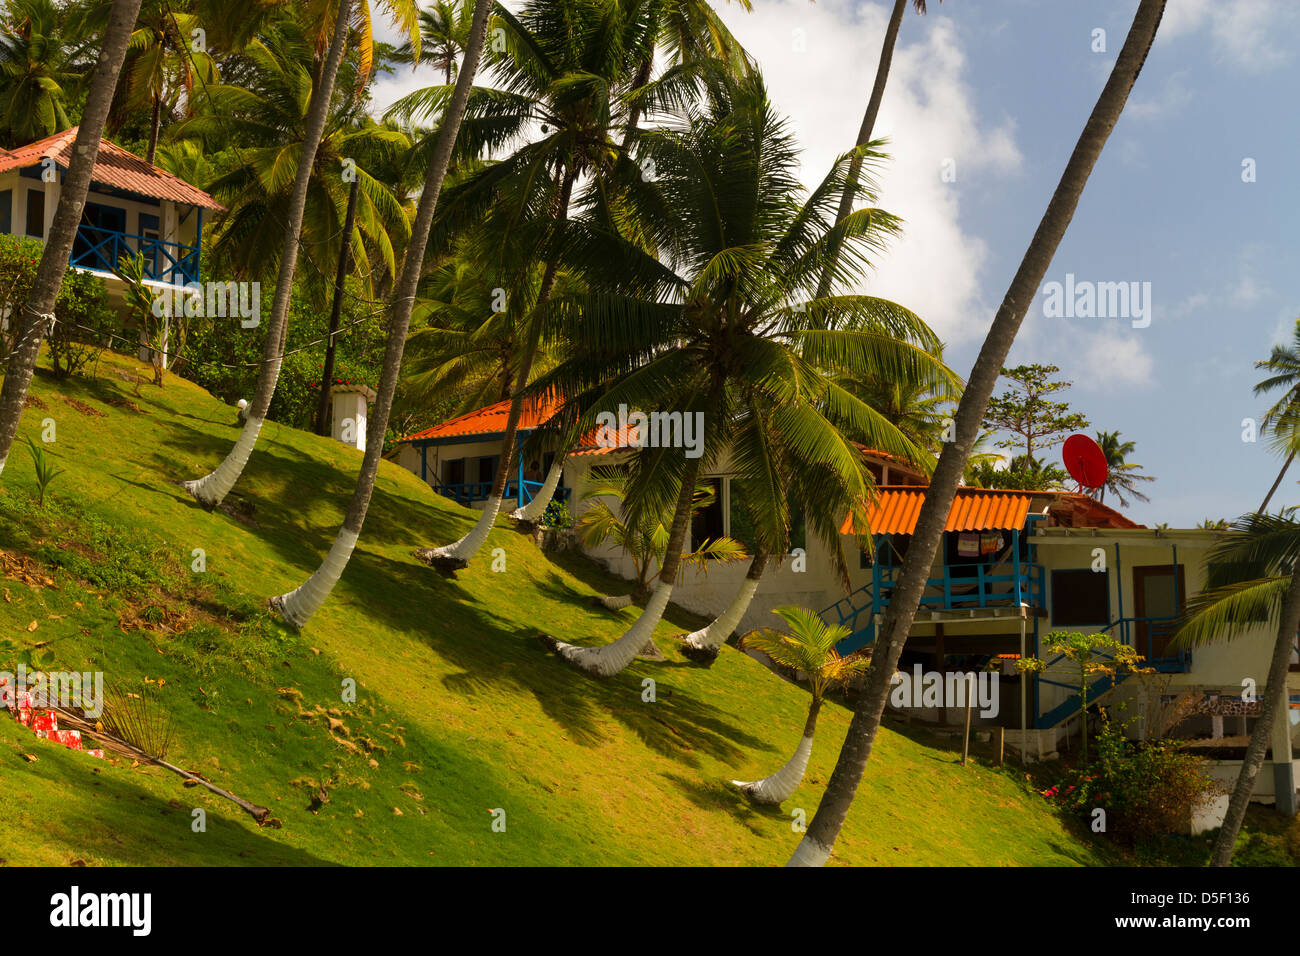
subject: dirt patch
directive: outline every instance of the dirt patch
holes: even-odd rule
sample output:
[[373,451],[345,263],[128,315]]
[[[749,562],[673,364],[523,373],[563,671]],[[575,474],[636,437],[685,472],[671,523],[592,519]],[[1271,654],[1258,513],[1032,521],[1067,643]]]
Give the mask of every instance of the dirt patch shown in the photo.
[[121,397],[114,396],[104,400],[108,405],[137,413],[147,414],[147,412],[134,402]]
[[33,394],[28,394],[25,399],[24,408],[34,408],[40,410],[48,410],[46,403],[39,397]]
[[252,502],[230,494],[218,507],[218,510],[245,526],[255,529],[260,528],[260,525],[254,517],[255,507]]
[[79,400],[65,396],[60,396],[62,400],[71,407],[83,414],[88,416],[107,417],[107,413]]
[[19,581],[35,588],[53,586],[54,582],[41,564],[27,555],[0,549],[0,571],[9,579]]

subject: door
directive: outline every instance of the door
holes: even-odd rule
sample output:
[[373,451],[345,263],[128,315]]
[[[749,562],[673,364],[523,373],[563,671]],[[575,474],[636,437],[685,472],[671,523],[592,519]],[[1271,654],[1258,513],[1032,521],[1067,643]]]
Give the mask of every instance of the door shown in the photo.
[[1174,618],[1181,614],[1185,605],[1185,585],[1182,565],[1159,565],[1133,567],[1135,602],[1134,616],[1139,619],[1135,626],[1134,641],[1137,652],[1152,661],[1170,656],[1167,648],[1173,629],[1173,621],[1147,621],[1142,618]]
[[124,209],[87,201],[84,207],[81,224],[74,241],[72,261],[89,268],[111,272],[116,268],[119,255],[126,250],[119,237],[125,233],[126,214]]

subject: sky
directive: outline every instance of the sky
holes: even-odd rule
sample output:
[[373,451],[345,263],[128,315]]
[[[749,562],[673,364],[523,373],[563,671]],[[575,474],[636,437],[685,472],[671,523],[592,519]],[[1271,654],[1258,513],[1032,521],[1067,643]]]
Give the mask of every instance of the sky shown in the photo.
[[[1257,361],[1290,337],[1300,313],[1300,175],[1285,172],[1300,162],[1300,120],[1288,94],[1300,87],[1300,4],[1292,0],[1170,0],[1155,45],[1027,316],[1006,364],[1053,363],[1073,386],[1060,395],[1092,422],[1087,431],[1117,430],[1137,447],[1131,458],[1157,479],[1143,487],[1152,500],[1123,509],[1138,522],[1190,528],[1206,518],[1232,518],[1258,507],[1282,464],[1265,437],[1244,441],[1271,401],[1253,396]],[[904,234],[881,256],[862,291],[892,299],[916,311],[944,338],[949,366],[965,377],[1123,42],[1138,0],[1097,0],[1084,4],[1030,0],[929,0],[927,16],[906,13],[874,136],[888,139],[876,205],[904,219]],[[881,0],[755,0],[753,12],[722,2],[715,8],[763,69],[773,103],[788,117],[803,147],[803,179],[814,184],[854,142],[873,80],[890,5]],[[1134,300],[1103,318],[1052,308],[1051,284],[1128,283]],[[377,108],[434,79],[404,69],[375,81]],[[1283,483],[1271,506],[1300,503],[1300,465]]]

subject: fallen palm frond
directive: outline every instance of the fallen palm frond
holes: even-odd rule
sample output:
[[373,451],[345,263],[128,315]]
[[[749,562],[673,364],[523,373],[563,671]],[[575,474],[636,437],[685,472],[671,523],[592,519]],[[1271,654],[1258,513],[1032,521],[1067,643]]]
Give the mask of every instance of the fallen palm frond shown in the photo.
[[213,784],[198,774],[178,767],[163,759],[174,735],[174,726],[170,716],[157,701],[148,681],[141,686],[145,693],[140,694],[115,688],[104,694],[102,718],[93,722],[83,714],[60,707],[53,707],[62,723],[99,743],[105,750],[138,761],[157,765],[234,803],[250,815],[260,826],[265,824],[270,812],[268,808],[253,804]]

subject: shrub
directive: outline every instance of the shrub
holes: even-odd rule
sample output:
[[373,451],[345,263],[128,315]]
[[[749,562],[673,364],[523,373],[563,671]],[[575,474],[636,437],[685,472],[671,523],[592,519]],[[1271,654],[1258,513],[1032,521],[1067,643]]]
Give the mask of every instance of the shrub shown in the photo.
[[1194,809],[1221,788],[1203,770],[1203,760],[1182,751],[1178,742],[1166,739],[1134,743],[1126,738],[1122,726],[1103,712],[1103,724],[1096,740],[1096,757],[1088,767],[1068,770],[1060,783],[1043,794],[1088,818],[1097,807],[1106,809],[1107,833],[1131,843],[1185,830]]
[[65,275],[55,306],[56,323],[47,343],[53,371],[60,378],[79,373],[113,343],[113,337],[119,327],[118,317],[110,302],[105,283],[96,276],[70,268]]
[[546,507],[540,522],[543,527],[565,529],[574,527],[575,519],[566,502],[553,499]]

